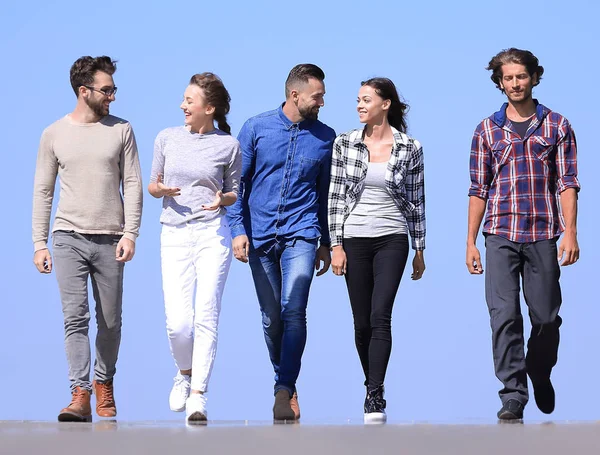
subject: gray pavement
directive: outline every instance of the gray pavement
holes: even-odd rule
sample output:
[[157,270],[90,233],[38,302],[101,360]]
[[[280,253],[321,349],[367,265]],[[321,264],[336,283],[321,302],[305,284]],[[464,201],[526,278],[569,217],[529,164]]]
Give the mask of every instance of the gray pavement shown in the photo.
[[206,427],[187,427],[181,422],[125,422],[104,420],[88,424],[60,424],[52,422],[0,421],[0,454],[90,454],[231,454],[284,455],[349,454],[413,454],[476,455],[516,454],[571,455],[600,454],[600,422],[578,422],[507,424],[460,424],[400,423],[377,426],[364,426],[358,422],[281,424],[275,425],[270,422],[226,421],[210,421]]

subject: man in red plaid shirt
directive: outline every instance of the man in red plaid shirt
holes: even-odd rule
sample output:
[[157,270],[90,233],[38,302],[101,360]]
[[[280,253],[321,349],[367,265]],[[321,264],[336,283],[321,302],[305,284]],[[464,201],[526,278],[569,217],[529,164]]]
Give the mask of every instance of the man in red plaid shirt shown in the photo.
[[[475,130],[471,148],[468,229],[466,261],[470,274],[483,275],[480,254],[475,241],[485,214],[483,230],[486,249],[486,267],[485,292],[491,320],[493,351],[496,375],[503,385],[499,395],[503,404],[498,414],[499,420],[520,420],[528,400],[527,374],[532,381],[536,405],[544,413],[553,413],[556,395],[549,377],[557,359],[561,319],[558,315],[561,299],[559,262],[564,266],[575,263],[579,257],[576,223],[577,213],[577,195],[580,187],[577,177],[576,142],[574,133],[567,119],[532,99],[532,88],[539,84],[544,70],[534,55],[528,51],[512,48],[498,53],[490,62],[487,69],[492,71],[491,79],[508,99],[498,112],[482,121]],[[521,281],[532,326],[525,357],[520,295]]]

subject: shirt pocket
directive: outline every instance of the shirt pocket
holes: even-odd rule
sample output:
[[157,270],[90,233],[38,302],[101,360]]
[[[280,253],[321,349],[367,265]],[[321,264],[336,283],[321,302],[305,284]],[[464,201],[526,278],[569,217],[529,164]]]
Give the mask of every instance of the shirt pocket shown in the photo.
[[408,172],[408,162],[398,162],[395,167],[393,171],[393,186],[396,190],[400,190],[404,195],[405,191],[406,176]]
[[494,159],[498,168],[502,167],[514,158],[514,149],[511,141],[506,139],[502,140],[492,144],[491,148]]
[[319,172],[320,168],[320,160],[312,158],[306,156],[302,156],[300,162],[299,179],[306,182],[315,182]]
[[547,162],[551,152],[555,149],[556,139],[552,137],[534,136],[530,138],[530,146],[533,153],[535,157],[544,162]]

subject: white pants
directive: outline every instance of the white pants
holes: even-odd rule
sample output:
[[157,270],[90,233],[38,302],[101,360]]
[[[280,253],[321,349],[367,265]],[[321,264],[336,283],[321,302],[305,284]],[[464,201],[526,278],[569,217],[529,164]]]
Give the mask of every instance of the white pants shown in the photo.
[[200,221],[174,226],[163,225],[161,236],[161,259],[167,330],[171,351],[178,369],[183,370],[192,370],[191,388],[206,393],[216,353],[218,320],[221,306],[221,300],[231,261],[231,236],[229,227],[224,216],[207,222]]

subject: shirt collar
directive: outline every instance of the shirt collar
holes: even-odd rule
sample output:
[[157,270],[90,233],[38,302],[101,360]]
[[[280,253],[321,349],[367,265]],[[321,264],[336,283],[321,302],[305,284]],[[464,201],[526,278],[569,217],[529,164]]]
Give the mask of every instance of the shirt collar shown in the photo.
[[[408,139],[407,135],[400,132],[392,126],[390,126],[392,130],[394,141],[394,145],[396,149],[401,145],[408,145]],[[353,141],[353,146],[357,146],[360,144],[364,144],[363,138],[366,126],[361,129],[356,130],[356,134]]]
[[[506,101],[501,107],[499,111],[495,112],[491,118],[499,127],[503,127],[507,120],[506,111],[508,104]],[[536,118],[540,123],[548,113],[549,111],[545,106],[539,103],[537,99],[533,99],[536,106]]]
[[278,114],[286,129],[290,129],[294,125],[298,125],[298,129],[308,129],[317,121],[310,119],[306,119],[298,123],[294,123],[284,114],[283,109],[285,102],[279,106],[277,110]]

